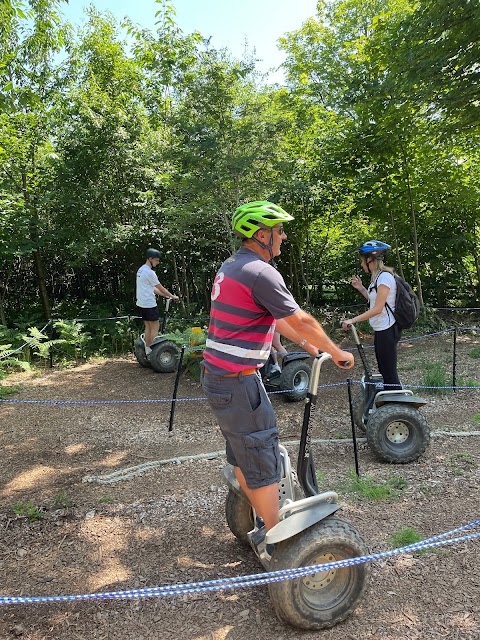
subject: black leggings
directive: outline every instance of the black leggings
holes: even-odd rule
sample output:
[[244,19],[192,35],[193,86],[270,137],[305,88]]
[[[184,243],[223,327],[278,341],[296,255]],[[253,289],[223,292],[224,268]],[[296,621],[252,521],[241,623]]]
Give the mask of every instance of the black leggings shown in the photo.
[[374,332],[374,341],[375,353],[380,374],[382,375],[384,384],[388,385],[385,390],[389,390],[402,389],[397,370],[397,345],[401,335],[401,331],[396,323],[386,330]]

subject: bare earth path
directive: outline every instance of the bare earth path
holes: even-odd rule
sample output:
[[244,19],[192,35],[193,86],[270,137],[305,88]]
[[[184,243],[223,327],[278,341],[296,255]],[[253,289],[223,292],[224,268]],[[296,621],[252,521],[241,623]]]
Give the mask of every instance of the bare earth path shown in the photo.
[[[164,465],[141,476],[108,485],[84,480],[156,460],[223,450],[223,441],[204,401],[198,381],[182,377],[178,396],[193,399],[177,403],[173,433],[168,433],[169,403],[69,404],[1,404],[0,442],[3,454],[0,475],[0,593],[4,595],[60,595],[155,586],[262,572],[252,552],[240,546],[225,525],[224,506],[226,491],[221,474],[224,463],[223,456]],[[271,610],[266,586],[208,594],[136,601],[0,606],[0,638],[34,640],[144,640],[180,638],[188,640],[276,640],[312,637],[333,640],[456,639],[471,640],[480,638],[480,576],[479,541],[373,563],[370,587],[362,604],[346,622],[326,632],[307,633],[282,625]],[[361,472],[379,480],[394,477],[405,482],[397,497],[375,502],[342,489],[353,466],[352,446],[348,441],[315,445],[314,454],[326,488],[339,490],[343,506],[342,515],[356,524],[372,552],[392,548],[390,536],[403,527],[412,527],[425,538],[479,519],[480,439],[467,433],[480,429],[480,392],[466,389],[443,397],[431,395],[425,413],[432,429],[466,434],[460,437],[437,436],[421,460],[407,466],[387,466],[374,459],[365,445],[360,446]],[[131,357],[83,365],[71,370],[50,370],[37,377],[20,373],[13,381],[21,385],[15,399],[70,400],[138,400],[170,397],[175,375],[160,375],[139,367]],[[349,438],[350,426],[345,385],[320,390],[314,438]],[[450,346],[438,343],[405,347],[401,353],[404,380],[414,380],[419,358],[443,356]],[[298,439],[303,404],[286,404],[281,397],[273,395],[283,441]],[[462,365],[469,378],[480,380],[480,360],[466,356],[480,341],[465,340]],[[43,509],[43,518],[33,522],[14,514],[12,507],[27,503]],[[321,382],[345,382],[345,374],[326,364]],[[362,373],[357,368],[351,377],[358,379]],[[295,462],[294,445],[289,449]]]

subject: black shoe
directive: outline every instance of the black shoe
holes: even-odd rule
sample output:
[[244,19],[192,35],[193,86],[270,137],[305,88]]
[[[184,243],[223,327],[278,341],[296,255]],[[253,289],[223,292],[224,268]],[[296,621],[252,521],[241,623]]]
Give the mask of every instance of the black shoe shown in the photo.
[[252,546],[256,548],[265,540],[266,533],[266,529],[264,525],[260,528],[259,528],[248,534],[249,540]]

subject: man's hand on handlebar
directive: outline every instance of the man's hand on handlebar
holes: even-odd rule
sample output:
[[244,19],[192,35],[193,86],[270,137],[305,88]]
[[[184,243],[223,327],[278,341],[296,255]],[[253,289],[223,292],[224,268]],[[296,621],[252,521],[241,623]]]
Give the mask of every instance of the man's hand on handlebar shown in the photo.
[[346,369],[351,369],[354,365],[354,357],[352,353],[341,350],[337,356],[332,356],[333,361],[339,368]]
[[354,323],[350,320],[342,320],[341,325],[344,330],[348,330]]

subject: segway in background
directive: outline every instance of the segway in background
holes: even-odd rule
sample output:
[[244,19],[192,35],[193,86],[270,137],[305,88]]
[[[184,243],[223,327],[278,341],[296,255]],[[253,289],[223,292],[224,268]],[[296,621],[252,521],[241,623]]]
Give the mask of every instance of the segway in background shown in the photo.
[[428,403],[425,399],[413,395],[412,391],[407,389],[395,390],[384,389],[383,379],[380,374],[372,374],[355,326],[351,323],[350,327],[364,368],[365,373],[361,380],[361,390],[352,398],[352,411],[355,427],[366,433],[367,441],[371,449],[380,460],[392,463],[407,463],[415,460],[424,453],[430,441],[430,433],[426,419],[418,408]]
[[[319,493],[311,448],[311,421],[316,402],[321,365],[330,355],[325,353],[314,359],[303,419],[296,474],[291,468],[290,460],[286,449],[280,444],[282,476],[279,486],[279,512],[280,522],[265,534],[265,529],[236,479],[233,466],[228,464],[224,471],[228,487],[226,506],[226,517],[229,528],[241,543],[251,545],[263,566],[271,572],[337,561],[367,555],[367,548],[358,531],[347,521],[334,514],[342,507],[337,503],[338,495],[332,491]],[[331,627],[348,617],[360,602],[365,590],[369,573],[368,562],[350,567],[322,571],[299,578],[269,583],[269,594],[276,613],[281,620],[302,629],[321,629]],[[269,545],[274,545],[273,550],[269,555]]]
[[[176,370],[180,354],[180,350],[177,344],[160,334],[155,338],[150,346],[152,350],[147,359],[145,352],[145,345],[143,335],[135,340],[134,347],[135,355],[140,365],[144,367],[152,367],[156,372],[163,373],[170,373]],[[165,333],[170,303],[171,299],[167,298],[165,304],[165,311],[161,327],[161,334]]]
[[261,376],[267,391],[282,391],[282,396],[286,401],[293,402],[304,400],[306,398],[311,374],[311,365],[308,363],[311,357],[308,353],[292,352],[283,355],[281,364],[276,367],[271,354],[265,364],[260,370]]

